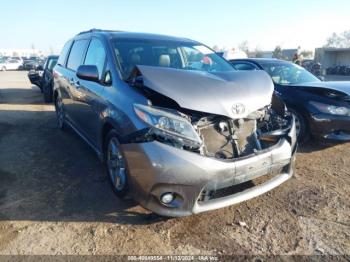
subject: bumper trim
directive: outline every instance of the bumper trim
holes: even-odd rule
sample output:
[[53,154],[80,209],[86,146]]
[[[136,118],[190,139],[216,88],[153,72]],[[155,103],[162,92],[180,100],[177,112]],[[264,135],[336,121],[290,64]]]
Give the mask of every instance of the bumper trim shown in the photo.
[[292,177],[292,173],[283,173],[262,184],[233,195],[212,200],[199,204],[197,201],[195,204],[192,211],[194,213],[199,213],[213,210],[218,209],[236,204],[254,198],[267,192],[275,188],[286,181]]

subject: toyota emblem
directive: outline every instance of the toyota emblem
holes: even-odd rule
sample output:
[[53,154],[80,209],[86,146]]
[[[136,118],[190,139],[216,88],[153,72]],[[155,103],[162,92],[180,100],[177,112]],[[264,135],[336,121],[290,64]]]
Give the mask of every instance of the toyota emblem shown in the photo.
[[244,113],[245,111],[245,106],[243,104],[239,103],[238,104],[234,104],[232,107],[232,113],[236,115],[239,115]]

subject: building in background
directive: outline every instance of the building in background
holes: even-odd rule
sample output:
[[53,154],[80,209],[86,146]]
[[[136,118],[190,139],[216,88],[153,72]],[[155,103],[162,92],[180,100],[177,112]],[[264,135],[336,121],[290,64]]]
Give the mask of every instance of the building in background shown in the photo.
[[325,69],[337,66],[346,66],[350,67],[350,48],[316,48],[315,51],[315,61],[321,63],[323,68]]
[[[293,58],[295,54],[300,54],[300,47],[296,49],[282,49],[281,52],[281,57],[285,60],[291,61]],[[249,57],[270,58],[273,58],[274,51],[254,51],[249,53]]]

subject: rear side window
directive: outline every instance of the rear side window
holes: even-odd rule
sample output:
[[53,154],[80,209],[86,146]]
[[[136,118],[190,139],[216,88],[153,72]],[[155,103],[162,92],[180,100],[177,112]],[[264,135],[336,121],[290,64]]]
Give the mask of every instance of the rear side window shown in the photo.
[[89,40],[78,40],[74,42],[70,53],[69,56],[67,64],[67,68],[72,69],[70,70],[76,71],[81,64],[82,64],[82,60]]
[[71,45],[72,43],[72,41],[68,41],[64,46],[59,57],[57,64],[62,65],[60,66],[64,66],[65,64],[66,59]]
[[100,80],[102,77],[102,75],[104,68],[106,57],[106,53],[103,45],[99,40],[95,39],[93,39],[90,44],[87,53],[84,64],[87,65],[94,65],[97,67],[99,74]]

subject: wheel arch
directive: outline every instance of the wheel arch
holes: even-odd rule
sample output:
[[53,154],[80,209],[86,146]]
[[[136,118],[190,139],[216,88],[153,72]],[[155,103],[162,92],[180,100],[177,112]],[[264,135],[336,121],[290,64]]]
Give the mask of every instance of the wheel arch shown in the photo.
[[108,117],[103,122],[100,133],[99,140],[100,147],[103,157],[102,157],[103,159],[101,160],[105,160],[105,156],[106,145],[105,141],[108,134],[111,130],[115,130],[117,134],[117,137],[120,142],[121,138],[120,133],[120,128],[119,128],[117,123],[112,119]]

